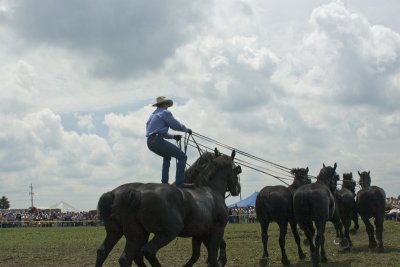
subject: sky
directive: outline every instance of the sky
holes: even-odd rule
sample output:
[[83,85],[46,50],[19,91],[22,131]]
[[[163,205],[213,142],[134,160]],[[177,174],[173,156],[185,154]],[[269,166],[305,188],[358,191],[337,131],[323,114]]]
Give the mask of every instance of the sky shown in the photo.
[[[7,196],[12,208],[28,208],[31,204],[30,187],[32,183],[34,207],[49,207],[63,200],[81,211],[96,209],[99,196],[122,184],[132,182],[160,182],[162,158],[149,151],[146,144],[145,125],[157,97],[162,95],[174,100],[174,105],[170,110],[177,119],[195,132],[261,158],[289,168],[309,167],[309,174],[316,176],[324,164],[333,166],[336,161],[338,174],[352,172],[354,179],[358,180],[358,171],[370,171],[373,185],[381,186],[388,196],[400,196],[399,149],[400,145],[400,32],[399,1],[347,0],[337,1],[241,0],[144,1],[128,0],[41,0],[0,0],[0,196]],[[283,184],[272,176],[244,167],[241,175],[242,199],[268,185]],[[194,162],[199,155],[196,148],[188,147],[188,163]],[[171,161],[170,182],[174,182],[175,162]],[[239,201],[240,197],[228,197],[227,204]],[[253,162],[239,154],[237,159]],[[220,149],[222,153],[230,154],[229,150]]]

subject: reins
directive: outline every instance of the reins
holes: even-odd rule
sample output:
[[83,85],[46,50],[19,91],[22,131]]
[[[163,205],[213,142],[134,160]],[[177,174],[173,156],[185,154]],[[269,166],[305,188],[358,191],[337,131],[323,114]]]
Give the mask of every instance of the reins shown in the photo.
[[[214,139],[193,131],[191,135],[185,134],[184,141],[184,151],[186,155],[188,146],[190,146],[197,149],[201,156],[205,151],[211,151],[214,149],[210,147],[213,146],[236,151],[236,153],[243,157],[247,158],[247,160],[240,158],[236,157],[235,162],[240,165],[269,176],[274,178],[286,185],[289,186],[291,181],[293,181],[294,177],[291,173],[291,168],[273,162],[251,154],[223,143]],[[318,179],[314,176],[309,174],[308,177],[315,180]],[[343,180],[339,179],[337,185],[340,186]],[[201,139],[202,142],[197,141],[196,139]]]
[[[196,132],[193,132],[191,136],[191,140],[185,136],[186,143],[186,147],[191,146],[197,148],[201,156],[202,148],[206,150],[213,150],[211,147],[203,143],[196,141],[194,137],[201,139],[205,142],[224,148],[224,149],[235,150],[237,154],[248,158],[252,161],[255,161],[265,165],[269,165],[269,167],[264,167],[256,164],[252,162],[241,159],[236,156],[235,161],[240,165],[259,172],[270,176],[274,178],[287,185],[290,184],[284,180],[293,181],[293,177],[290,172],[291,168],[286,167],[282,165],[278,164],[272,162],[230,146],[211,138]],[[316,179],[313,175],[307,175],[311,178]]]

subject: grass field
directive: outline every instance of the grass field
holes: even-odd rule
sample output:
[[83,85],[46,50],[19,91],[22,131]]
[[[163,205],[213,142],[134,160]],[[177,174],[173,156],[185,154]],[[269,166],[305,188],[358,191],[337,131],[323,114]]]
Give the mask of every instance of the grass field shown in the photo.
[[[0,229],[0,266],[94,266],[96,255],[96,250],[105,237],[105,231],[103,227],[53,227],[48,228],[6,228]],[[360,224],[360,229],[356,235],[352,235],[354,246],[350,252],[342,252],[333,244],[334,230],[330,222],[327,226],[326,247],[329,262],[321,266],[400,266],[400,222],[386,221],[384,235],[385,253],[379,253],[369,250],[364,225]],[[258,266],[262,248],[259,223],[254,224],[229,224],[226,229],[225,239],[227,243],[228,266],[239,266],[247,267]],[[158,257],[162,265],[169,267],[182,266],[190,256],[191,252],[190,238],[178,238],[158,252]],[[311,266],[308,247],[302,246],[307,255],[305,262],[299,261],[295,244],[292,235],[288,230],[286,246],[288,256],[293,266]],[[278,228],[276,224],[270,224],[270,266],[281,266],[280,261],[281,254],[278,244]],[[118,258],[122,252],[125,240],[121,239],[107,259],[104,266],[118,266]],[[202,255],[195,266],[205,266],[206,252],[202,246]]]

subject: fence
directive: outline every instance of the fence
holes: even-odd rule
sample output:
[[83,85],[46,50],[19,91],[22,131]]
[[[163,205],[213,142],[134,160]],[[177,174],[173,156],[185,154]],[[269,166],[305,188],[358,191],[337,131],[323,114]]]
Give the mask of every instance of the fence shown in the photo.
[[67,227],[88,226],[95,226],[102,225],[102,222],[98,220],[29,220],[13,221],[4,220],[0,221],[0,228],[24,227]]

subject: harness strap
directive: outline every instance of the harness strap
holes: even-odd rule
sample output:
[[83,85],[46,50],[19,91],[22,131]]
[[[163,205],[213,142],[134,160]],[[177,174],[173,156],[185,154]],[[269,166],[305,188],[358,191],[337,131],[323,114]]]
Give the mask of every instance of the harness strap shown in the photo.
[[[192,139],[196,146],[198,150],[200,155],[202,155],[202,152],[198,144],[195,140],[193,136],[194,135],[189,135],[193,138]],[[189,139],[188,137],[188,141],[189,143]]]
[[184,140],[184,153],[187,154],[187,149],[189,141],[189,139],[187,135],[187,133],[185,133]]

